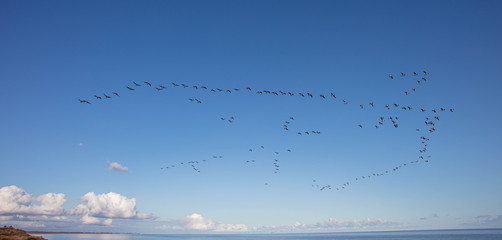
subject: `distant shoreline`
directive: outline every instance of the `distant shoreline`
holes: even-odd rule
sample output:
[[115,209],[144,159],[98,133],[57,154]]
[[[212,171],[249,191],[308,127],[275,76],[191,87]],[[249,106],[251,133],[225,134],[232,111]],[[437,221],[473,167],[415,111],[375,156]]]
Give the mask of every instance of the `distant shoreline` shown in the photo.
[[120,234],[135,235],[139,235],[143,233],[124,233],[106,232],[74,232],[52,231],[27,231],[28,233],[33,234]]
[[433,229],[411,230],[394,230],[372,231],[363,231],[341,232],[286,232],[264,233],[127,233],[105,232],[81,232],[45,231],[25,231],[31,234],[109,234],[138,235],[150,234],[155,235],[268,235],[272,234],[276,235],[287,234],[330,234],[361,233],[374,233],[397,232],[409,232],[432,231],[458,231],[481,230],[502,230],[502,228],[467,228],[465,229]]

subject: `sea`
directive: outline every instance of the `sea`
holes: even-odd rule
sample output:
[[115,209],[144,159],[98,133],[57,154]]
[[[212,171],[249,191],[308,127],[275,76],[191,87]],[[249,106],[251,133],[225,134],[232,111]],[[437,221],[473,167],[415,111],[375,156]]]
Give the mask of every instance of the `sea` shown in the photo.
[[285,234],[60,234],[33,234],[31,235],[42,236],[50,240],[121,240],[159,240],[163,239],[168,240],[332,240],[424,240],[502,240],[502,229],[485,229],[481,230],[441,230],[407,231],[369,232],[333,233],[307,233]]

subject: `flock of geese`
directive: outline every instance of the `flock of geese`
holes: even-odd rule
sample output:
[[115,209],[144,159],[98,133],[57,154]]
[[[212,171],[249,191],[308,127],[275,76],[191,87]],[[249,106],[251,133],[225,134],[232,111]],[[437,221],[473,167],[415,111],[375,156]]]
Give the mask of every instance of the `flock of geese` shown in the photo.
[[[371,102],[353,105],[349,103],[349,99],[338,99],[335,93],[331,92],[327,93],[315,94],[308,92],[296,92],[280,90],[254,90],[250,87],[226,89],[220,88],[211,88],[204,86],[195,85],[191,86],[181,83],[171,82],[170,86],[173,88],[188,88],[224,94],[234,94],[242,92],[248,92],[260,95],[266,95],[309,98],[319,98],[327,100],[337,101],[344,105],[352,105],[364,110],[379,107],[384,108],[388,110],[395,109],[406,111],[418,111],[429,115],[424,119],[425,125],[423,128],[417,128],[416,131],[421,133],[419,137],[420,143],[417,159],[403,162],[400,164],[391,168],[365,175],[358,176],[348,180],[340,184],[319,184],[318,180],[313,180],[311,186],[321,191],[328,190],[343,190],[348,188],[351,183],[362,181],[395,172],[405,167],[421,162],[429,162],[431,155],[426,154],[430,141],[429,136],[436,131],[436,125],[439,121],[438,113],[445,112],[454,112],[454,108],[437,107],[439,108],[427,109],[413,106],[401,105],[396,103],[386,104],[378,104]],[[148,80],[141,83],[132,82],[132,84],[124,87],[130,92],[134,92],[139,87],[145,87],[154,89],[158,91],[162,91],[168,87],[164,85],[153,86]],[[416,92],[419,87],[423,86],[427,79],[428,72],[424,71],[422,75],[414,71],[411,75],[415,78],[417,85],[403,93],[406,95]],[[78,99],[80,103],[89,104],[120,96],[116,90],[109,93],[105,93],[98,95],[94,95],[92,100],[82,99]],[[390,122],[394,128],[399,128],[398,124],[399,116],[380,116],[377,123],[373,126],[377,129],[381,128],[386,122]],[[170,169],[181,165],[188,166],[194,171],[200,173],[199,164],[209,161],[204,159],[199,161],[180,162],[179,164],[171,164],[160,169]],[[279,160],[276,156],[280,153],[275,151],[274,157],[272,162],[273,168],[273,173],[278,173],[280,170]],[[317,130],[304,130],[296,132],[299,136],[322,134]],[[284,131],[289,131],[291,123],[296,119],[291,116],[288,120],[284,121],[282,127]],[[232,124],[235,119],[234,115],[229,117],[220,117],[220,120]],[[204,103],[196,98],[189,98],[188,101],[199,104]],[[362,123],[358,123],[357,127],[361,128],[366,127]],[[246,163],[255,163],[257,160],[246,160]],[[403,78],[408,74],[401,72],[400,77]],[[224,156],[213,156],[213,159],[222,158]],[[398,78],[393,75],[389,75],[390,79]],[[264,145],[259,147],[264,150]],[[291,148],[286,150],[291,153]],[[252,152],[253,148],[248,150]]]

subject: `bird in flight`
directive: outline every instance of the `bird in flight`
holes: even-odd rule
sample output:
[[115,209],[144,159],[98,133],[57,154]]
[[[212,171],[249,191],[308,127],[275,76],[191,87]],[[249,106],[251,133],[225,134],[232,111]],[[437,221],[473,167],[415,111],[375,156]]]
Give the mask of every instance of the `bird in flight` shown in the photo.
[[79,103],[84,103],[91,104],[89,101],[85,100],[77,99],[81,102]]
[[128,86],[127,87],[126,85],[127,89],[131,90],[135,90],[135,89]]

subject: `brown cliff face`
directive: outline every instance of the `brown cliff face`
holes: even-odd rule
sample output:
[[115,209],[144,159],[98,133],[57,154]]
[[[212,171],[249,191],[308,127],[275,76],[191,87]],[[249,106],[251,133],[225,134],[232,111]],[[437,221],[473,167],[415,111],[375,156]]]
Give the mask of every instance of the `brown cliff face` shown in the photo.
[[44,238],[36,236],[32,236],[25,231],[20,229],[13,228],[12,226],[8,227],[5,226],[0,228],[0,240],[48,240]]

